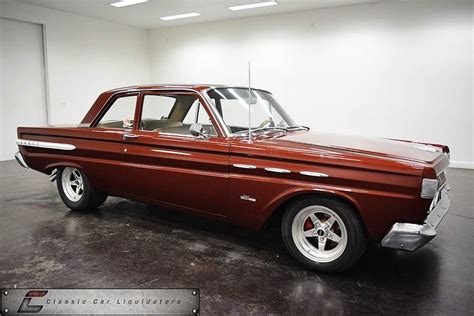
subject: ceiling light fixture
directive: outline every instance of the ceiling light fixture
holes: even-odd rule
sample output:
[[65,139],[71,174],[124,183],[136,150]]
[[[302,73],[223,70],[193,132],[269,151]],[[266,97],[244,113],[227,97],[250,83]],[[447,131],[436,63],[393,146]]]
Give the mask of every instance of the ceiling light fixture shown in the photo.
[[194,17],[201,16],[201,14],[197,13],[186,13],[184,14],[174,15],[170,16],[160,17],[160,19],[165,21],[179,19]]
[[249,9],[264,7],[278,5],[280,4],[276,1],[267,1],[265,2],[261,2],[248,4],[235,6],[228,7],[229,10],[235,11]]
[[122,0],[110,4],[111,6],[118,7],[123,7],[137,4],[149,2],[149,0]]

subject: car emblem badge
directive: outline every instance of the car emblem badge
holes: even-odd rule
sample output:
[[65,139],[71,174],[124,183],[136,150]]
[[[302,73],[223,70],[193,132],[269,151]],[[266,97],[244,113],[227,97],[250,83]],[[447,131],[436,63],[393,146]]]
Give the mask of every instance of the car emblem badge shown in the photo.
[[252,202],[256,202],[256,199],[251,197],[247,195],[241,195],[240,198],[242,200],[244,200]]

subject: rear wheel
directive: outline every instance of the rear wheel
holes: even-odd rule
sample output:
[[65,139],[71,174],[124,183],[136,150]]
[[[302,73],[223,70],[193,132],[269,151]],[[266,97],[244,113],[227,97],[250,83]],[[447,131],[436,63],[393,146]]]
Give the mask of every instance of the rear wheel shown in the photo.
[[350,206],[338,200],[328,198],[313,197],[300,200],[292,204],[283,216],[282,231],[283,239],[288,250],[295,259],[307,267],[321,271],[330,272],[341,272],[353,266],[364,252],[367,242],[364,226]]
[[78,211],[82,211],[93,210],[105,202],[107,195],[94,189],[90,183],[87,177],[80,169],[72,167],[66,167],[58,170],[57,184],[58,191],[62,200],[71,210]]

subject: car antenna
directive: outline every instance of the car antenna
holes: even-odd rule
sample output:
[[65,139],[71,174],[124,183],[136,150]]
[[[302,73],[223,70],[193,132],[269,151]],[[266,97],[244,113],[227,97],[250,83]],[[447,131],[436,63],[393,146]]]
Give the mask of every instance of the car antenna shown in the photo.
[[252,143],[251,121],[251,72],[250,61],[248,61],[248,94],[249,92],[248,101],[248,114],[249,126],[248,125],[249,140],[248,138],[249,143]]

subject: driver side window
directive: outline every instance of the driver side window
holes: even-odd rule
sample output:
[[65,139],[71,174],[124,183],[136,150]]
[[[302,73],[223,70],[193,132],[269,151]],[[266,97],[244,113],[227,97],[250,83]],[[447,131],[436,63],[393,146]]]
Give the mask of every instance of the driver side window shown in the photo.
[[192,123],[199,123],[202,125],[204,134],[211,137],[218,135],[205,108],[201,105],[197,96],[189,94],[172,94],[168,93],[163,95],[155,94],[148,94],[144,95],[143,100],[141,117],[139,127],[143,131],[157,132],[165,134],[174,134],[191,136],[190,130]]

